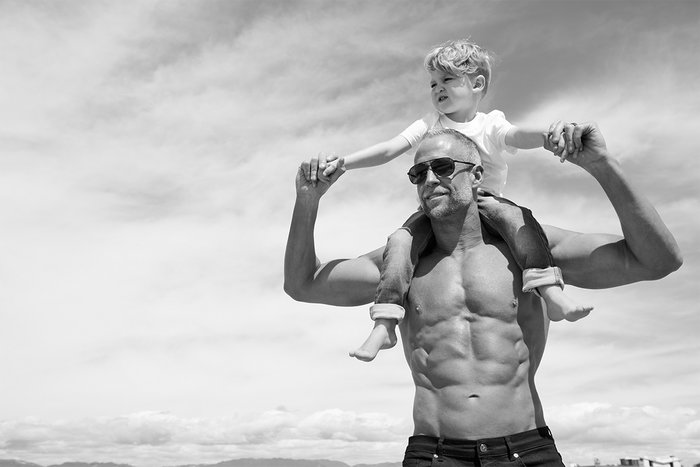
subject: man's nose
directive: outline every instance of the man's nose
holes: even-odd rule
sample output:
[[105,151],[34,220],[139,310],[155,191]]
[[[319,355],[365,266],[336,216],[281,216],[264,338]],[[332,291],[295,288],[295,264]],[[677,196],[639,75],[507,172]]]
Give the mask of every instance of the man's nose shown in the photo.
[[426,172],[426,179],[425,184],[428,185],[432,185],[439,184],[439,180],[438,178],[432,170],[430,167]]

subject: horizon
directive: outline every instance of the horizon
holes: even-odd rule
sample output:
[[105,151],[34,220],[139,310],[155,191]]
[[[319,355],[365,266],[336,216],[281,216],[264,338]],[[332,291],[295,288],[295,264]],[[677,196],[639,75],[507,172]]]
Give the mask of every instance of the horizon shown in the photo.
[[[401,460],[390,462],[349,464],[331,459],[302,459],[271,457],[262,457],[248,458],[243,458],[229,459],[210,464],[163,465],[159,467],[207,467],[239,461],[263,461],[267,460],[301,462],[338,462],[352,467],[365,466],[377,466],[387,464],[401,464]],[[4,462],[7,464],[0,464],[0,467],[7,467],[9,463],[29,464],[38,465],[42,467],[56,467],[67,464],[76,465],[107,465],[137,467],[136,465],[115,463],[108,461],[95,461],[91,462],[79,461],[66,461],[59,464],[51,464],[45,465],[28,462],[17,459],[6,459],[0,458],[0,463]],[[636,457],[624,457],[620,458],[618,463],[610,464],[599,463],[599,459],[594,458],[592,464],[577,464],[569,465],[569,467],[575,466],[580,467],[611,466],[620,467],[623,459],[648,459],[653,461],[674,459],[681,460],[672,455],[659,458],[646,456],[642,456]],[[685,464],[681,463],[682,467],[693,467]]]

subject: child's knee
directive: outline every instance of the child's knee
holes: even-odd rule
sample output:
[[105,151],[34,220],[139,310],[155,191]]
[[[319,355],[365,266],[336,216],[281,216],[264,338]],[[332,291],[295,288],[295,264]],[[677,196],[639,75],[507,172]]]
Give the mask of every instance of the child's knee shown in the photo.
[[413,236],[411,231],[405,227],[401,227],[394,232],[388,237],[387,241],[387,245],[389,248],[393,248],[405,246],[410,246],[413,240]]

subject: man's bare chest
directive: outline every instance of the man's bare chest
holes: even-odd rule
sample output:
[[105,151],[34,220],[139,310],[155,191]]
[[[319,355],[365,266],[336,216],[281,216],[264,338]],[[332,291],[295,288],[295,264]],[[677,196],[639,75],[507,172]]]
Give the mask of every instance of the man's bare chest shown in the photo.
[[521,287],[521,272],[510,256],[506,256],[501,249],[490,245],[485,245],[477,250],[461,255],[448,256],[436,254],[431,254],[421,258],[409,290],[408,301],[409,312],[414,313],[428,324],[432,321],[441,321],[459,315],[468,320],[476,320],[481,317],[489,317],[509,321],[515,318]]

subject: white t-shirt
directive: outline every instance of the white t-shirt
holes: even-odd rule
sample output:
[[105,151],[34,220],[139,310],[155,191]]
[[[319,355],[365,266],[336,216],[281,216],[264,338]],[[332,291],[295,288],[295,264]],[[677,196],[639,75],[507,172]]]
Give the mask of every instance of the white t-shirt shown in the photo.
[[517,152],[517,148],[506,145],[505,140],[506,133],[514,126],[506,120],[502,111],[494,110],[486,114],[479,112],[470,122],[461,123],[453,121],[444,115],[436,111],[432,111],[413,123],[400,134],[408,141],[412,148],[418,144],[429,130],[436,128],[448,128],[456,130],[473,140],[479,149],[484,171],[484,178],[481,185],[482,189],[495,195],[501,196],[507,180],[508,166],[504,157],[505,153],[513,155]]

